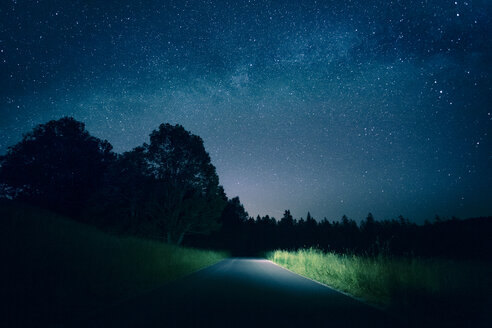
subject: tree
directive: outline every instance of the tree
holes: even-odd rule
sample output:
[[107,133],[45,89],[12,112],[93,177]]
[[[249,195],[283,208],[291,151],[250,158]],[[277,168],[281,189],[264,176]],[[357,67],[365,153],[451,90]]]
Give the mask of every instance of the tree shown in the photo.
[[236,228],[240,226],[246,222],[249,218],[249,214],[245,211],[244,207],[241,203],[239,197],[235,197],[227,201],[227,204],[224,209],[221,216],[220,220],[223,228]]
[[365,220],[361,222],[361,231],[362,229],[365,233],[372,234],[375,232],[376,226],[376,222],[372,214],[373,213],[368,213],[368,214]]
[[279,226],[284,227],[293,227],[295,222],[294,221],[293,217],[290,212],[290,210],[285,210],[285,211],[282,218],[279,223]]
[[311,216],[310,212],[307,213],[306,222],[306,226],[311,232],[315,229],[317,225],[317,221]]
[[134,150],[129,156],[137,150],[144,159],[144,174],[151,179],[145,187],[147,191],[145,206],[145,212],[155,224],[155,232],[164,235],[167,242],[177,244],[181,243],[186,234],[205,234],[219,228],[218,220],[226,203],[227,199],[218,179],[215,168],[211,163],[210,158],[205,149],[201,138],[188,132],[180,125],[161,124],[158,129],[150,133],[150,143]]
[[8,149],[6,155],[0,157],[0,184],[2,188],[3,197],[20,200],[59,211],[69,215],[76,215],[94,191],[102,186],[107,167],[111,164],[115,157],[112,151],[112,147],[107,141],[103,141],[90,135],[85,129],[85,125],[70,117],[65,117],[58,120],[53,120],[35,127],[32,132],[25,134],[20,142]]
[[126,152],[119,156],[108,169],[107,182],[104,187],[97,191],[91,199],[90,204],[84,215],[93,219],[93,223],[115,232],[137,235],[149,235],[154,233],[154,228],[149,219],[145,214],[145,203],[148,197],[149,191],[149,187],[153,179],[148,172],[147,165],[145,161],[143,147],[137,147],[132,151]]

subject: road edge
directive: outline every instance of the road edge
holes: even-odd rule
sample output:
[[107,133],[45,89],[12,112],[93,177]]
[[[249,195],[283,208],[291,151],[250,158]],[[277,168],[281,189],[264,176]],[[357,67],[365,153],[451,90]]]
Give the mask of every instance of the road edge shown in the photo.
[[95,318],[98,314],[111,309],[117,307],[122,304],[133,299],[141,297],[147,294],[151,293],[156,290],[164,287],[169,284],[175,283],[177,281],[184,279],[201,271],[211,267],[230,258],[231,257],[225,257],[214,263],[203,267],[189,273],[183,276],[178,277],[162,283],[156,286],[151,287],[139,290],[138,292],[133,295],[126,296],[113,301],[113,302],[109,303],[102,307],[94,311],[90,311],[83,314],[84,318]]
[[304,276],[284,267],[270,260],[266,259],[265,260],[275,265],[296,275],[306,279],[323,286],[333,290],[351,298],[364,304],[378,310],[383,312],[393,317],[397,318],[395,315],[384,308],[380,306],[367,302],[365,299],[357,297],[353,295],[335,288],[334,287],[318,281],[308,277]]

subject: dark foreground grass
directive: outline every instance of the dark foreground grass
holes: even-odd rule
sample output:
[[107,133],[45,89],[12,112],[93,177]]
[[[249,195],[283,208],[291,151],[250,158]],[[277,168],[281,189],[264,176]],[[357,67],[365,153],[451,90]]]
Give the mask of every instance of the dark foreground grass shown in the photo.
[[0,323],[6,321],[11,324],[27,323],[31,321],[49,323],[61,323],[78,316],[84,316],[127,298],[212,264],[226,257],[226,253],[178,247],[154,241],[130,237],[121,237],[107,234],[95,228],[78,223],[47,211],[8,203],[0,203],[0,231],[1,275],[0,286],[2,302]]
[[371,257],[326,253],[311,249],[294,252],[280,251],[270,252],[266,258],[299,274],[328,285],[383,308],[401,318],[411,326],[446,327],[486,327],[492,323],[490,315],[492,294],[492,263],[476,261],[457,261],[438,259]]

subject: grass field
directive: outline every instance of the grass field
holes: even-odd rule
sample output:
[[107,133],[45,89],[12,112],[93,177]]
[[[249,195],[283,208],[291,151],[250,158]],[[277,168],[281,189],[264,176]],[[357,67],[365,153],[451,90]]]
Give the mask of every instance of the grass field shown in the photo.
[[482,326],[491,319],[488,313],[491,307],[492,277],[492,263],[473,261],[455,261],[439,259],[402,258],[378,257],[373,258],[351,255],[340,255],[312,249],[291,252],[278,250],[268,254],[267,258],[280,265],[299,274],[328,285],[383,308],[415,326],[461,326],[464,322],[468,327]]
[[107,234],[95,228],[78,223],[44,210],[7,203],[0,203],[0,246],[2,262],[0,289],[2,293],[2,319],[12,323],[22,321],[28,318],[32,320],[63,321],[78,315],[83,315],[103,308],[125,298],[133,296],[166,282],[175,279],[212,264],[226,257],[227,253],[177,247],[154,241],[128,237],[121,237]]

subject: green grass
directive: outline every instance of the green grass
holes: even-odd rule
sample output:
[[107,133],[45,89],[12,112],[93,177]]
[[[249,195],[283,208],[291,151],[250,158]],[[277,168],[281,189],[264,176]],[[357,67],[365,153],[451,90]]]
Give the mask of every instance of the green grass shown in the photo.
[[416,324],[436,322],[460,322],[474,320],[481,322],[491,306],[490,297],[492,290],[492,263],[473,261],[455,261],[440,259],[369,257],[326,253],[313,249],[291,252],[278,250],[267,254],[268,259],[290,270],[362,299],[369,303],[379,306],[396,315]]
[[74,315],[83,315],[98,310],[122,300],[215,263],[228,256],[225,252],[207,251],[173,246],[156,241],[110,235],[90,226],[78,223],[47,211],[6,202],[0,204],[0,246],[2,261],[0,288],[8,306],[2,309],[13,323],[29,314],[38,314],[45,319],[63,320]]

